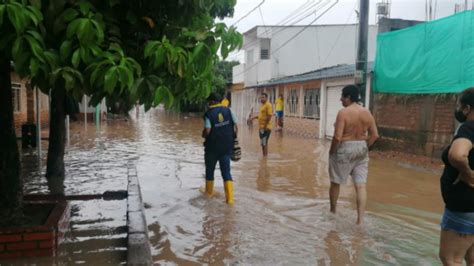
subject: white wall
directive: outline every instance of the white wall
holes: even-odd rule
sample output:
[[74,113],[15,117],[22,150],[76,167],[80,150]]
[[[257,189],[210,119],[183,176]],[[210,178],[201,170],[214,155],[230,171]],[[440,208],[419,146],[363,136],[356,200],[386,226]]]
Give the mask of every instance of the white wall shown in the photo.
[[232,102],[231,107],[232,111],[236,114],[239,123],[245,123],[246,120],[251,112],[255,113],[259,111],[258,95],[258,91],[255,89],[246,89],[244,90],[232,92],[231,96]]
[[[303,32],[286,44],[284,44],[303,28],[303,26],[283,27],[258,27],[244,34],[244,48],[246,55],[246,64],[244,68],[244,82],[246,87],[267,82],[268,80],[307,72],[340,64],[355,64],[357,48],[357,25],[353,24],[347,25],[321,25],[308,27]],[[373,61],[375,57],[375,53],[377,30],[377,26],[370,26],[369,30],[368,53],[368,60]],[[260,60],[260,43],[258,38],[270,38],[271,55],[269,60]],[[253,62],[248,62],[247,51],[253,51]]]
[[233,84],[242,83],[244,82],[244,70],[245,64],[241,64],[233,67],[232,72],[232,82]]
[[[340,86],[342,87],[347,85],[354,84],[354,77],[342,77],[340,78],[331,78],[322,80],[321,84],[320,111],[320,120],[319,137],[324,138],[328,137],[326,134],[327,127],[333,127],[337,113],[336,111],[332,111],[335,113],[328,114],[328,110],[337,110],[344,108],[339,100],[332,102],[328,102],[328,88],[332,88]],[[372,74],[368,74],[367,79],[366,89],[365,107],[369,109],[370,97],[370,92],[372,78]]]
[[[277,51],[285,42],[301,30],[301,27],[294,27],[284,30],[273,36],[272,41],[272,47],[274,67],[273,74],[274,78],[304,73],[325,67],[329,67],[341,64],[355,64],[357,49],[357,25],[322,25],[308,28],[295,38]],[[372,25],[369,29],[368,54],[368,60],[373,61],[375,57],[377,27]]]

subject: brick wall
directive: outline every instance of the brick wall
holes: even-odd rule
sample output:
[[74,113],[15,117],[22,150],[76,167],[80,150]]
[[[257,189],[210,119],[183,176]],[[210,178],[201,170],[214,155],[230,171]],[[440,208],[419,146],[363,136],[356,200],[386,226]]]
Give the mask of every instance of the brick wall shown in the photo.
[[10,259],[26,257],[36,257],[53,256],[56,254],[57,248],[64,240],[65,233],[69,225],[70,213],[70,206],[67,202],[63,201],[61,202],[57,202],[44,225],[39,226],[2,228],[0,231],[0,265],[2,259]]
[[433,157],[439,157],[443,149],[449,144],[455,129],[455,122],[453,114],[456,103],[456,94],[424,95],[401,95],[379,94],[375,96],[374,107],[374,113],[381,138],[377,143],[377,148],[384,150],[389,150],[402,151],[408,153]]
[[291,117],[285,117],[284,120],[284,131],[285,131],[312,138],[317,138],[319,135],[319,120]]
[[44,232],[20,233],[5,235],[0,235],[0,259],[7,259],[23,257],[53,256],[55,250],[56,242],[55,244],[56,238],[55,231],[42,231]]
[[[28,115],[31,121],[36,124],[36,100],[35,91],[27,91],[26,84],[27,80],[20,78],[16,73],[12,73],[11,78],[12,82],[16,82],[21,84],[20,97],[20,108],[19,112],[14,112],[14,123],[16,132],[19,133],[21,132],[21,126],[28,122]],[[41,127],[45,128],[49,126],[49,110],[48,95],[41,93],[39,97],[40,103],[40,113]]]

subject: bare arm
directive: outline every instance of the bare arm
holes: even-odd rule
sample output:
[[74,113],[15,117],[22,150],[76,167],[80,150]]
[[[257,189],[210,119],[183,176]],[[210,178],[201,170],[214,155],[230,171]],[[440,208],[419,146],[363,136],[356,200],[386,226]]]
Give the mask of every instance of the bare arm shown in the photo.
[[468,156],[470,151],[473,147],[472,143],[469,139],[463,138],[458,139],[454,140],[449,151],[448,155],[448,159],[451,165],[456,168],[459,172],[459,176],[454,183],[462,181],[468,184],[469,186],[474,187],[474,173],[469,165],[469,161]]
[[374,117],[371,115],[370,114],[371,120],[371,124],[369,128],[368,135],[367,146],[370,147],[372,146],[379,137],[378,130],[375,121]]
[[210,134],[211,130],[211,128],[204,128],[202,132],[202,137],[205,138]]
[[339,111],[336,120],[335,125],[334,136],[333,136],[329,153],[332,154],[336,153],[338,147],[342,139],[343,134],[345,125],[344,115],[342,111]]

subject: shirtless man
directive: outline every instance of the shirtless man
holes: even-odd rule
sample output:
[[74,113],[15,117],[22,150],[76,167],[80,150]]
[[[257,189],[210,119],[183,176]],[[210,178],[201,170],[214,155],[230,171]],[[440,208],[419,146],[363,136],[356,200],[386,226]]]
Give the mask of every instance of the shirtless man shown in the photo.
[[329,192],[330,196],[330,212],[336,213],[336,206],[341,184],[345,184],[350,174],[352,177],[356,192],[357,214],[358,212],[357,224],[362,224],[366,205],[366,186],[368,170],[368,149],[379,137],[375,121],[370,111],[358,104],[359,100],[359,88],[353,85],[348,85],[342,89],[341,102],[345,108],[339,111],[335,123],[335,132],[333,137],[329,154],[329,174],[331,183]]

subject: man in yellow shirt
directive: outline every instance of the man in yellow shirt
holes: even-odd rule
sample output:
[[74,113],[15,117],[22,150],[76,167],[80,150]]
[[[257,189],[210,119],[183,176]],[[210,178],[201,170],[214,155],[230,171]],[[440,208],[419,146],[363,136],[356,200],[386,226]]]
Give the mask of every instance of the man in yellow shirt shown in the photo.
[[273,115],[273,110],[272,106],[268,101],[268,96],[266,93],[262,93],[260,97],[260,101],[262,104],[258,115],[250,118],[250,120],[258,119],[259,125],[259,134],[263,155],[265,158],[268,153],[268,140],[270,136],[271,132],[272,126],[271,120]]
[[284,103],[283,96],[281,93],[275,102],[276,108],[275,116],[276,128],[277,131],[282,129],[283,127],[283,120],[284,112],[283,114],[284,107]]

